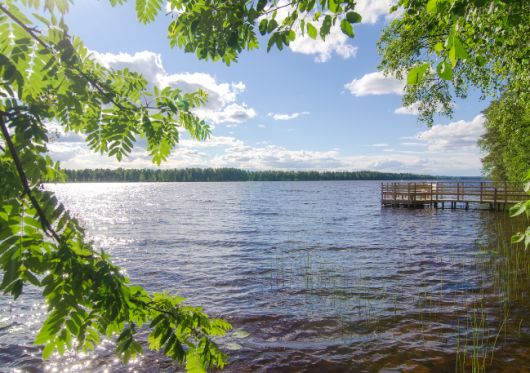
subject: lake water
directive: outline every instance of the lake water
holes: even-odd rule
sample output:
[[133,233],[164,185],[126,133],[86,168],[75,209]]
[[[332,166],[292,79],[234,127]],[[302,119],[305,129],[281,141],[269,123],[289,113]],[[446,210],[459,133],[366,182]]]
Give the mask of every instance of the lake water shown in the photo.
[[[219,341],[230,357],[226,372],[416,372],[472,370],[477,363],[488,371],[525,371],[530,365],[529,320],[524,321],[524,301],[514,303],[507,319],[499,282],[495,275],[500,249],[490,252],[491,245],[503,245],[495,238],[499,229],[508,231],[506,214],[474,209],[449,210],[389,208],[380,206],[380,182],[370,181],[312,182],[59,184],[46,185],[46,189],[54,191],[62,202],[82,220],[95,244],[111,254],[115,263],[125,269],[133,284],[142,285],[148,291],[177,293],[187,298],[189,303],[203,306],[208,314],[225,316],[235,328]],[[174,371],[177,366],[160,354],[147,351],[145,356],[126,368],[113,357],[113,346],[108,340],[89,356],[55,357],[44,364],[40,358],[40,347],[32,346],[31,341],[44,317],[43,304],[36,290],[28,287],[16,303],[6,296],[0,297],[0,371],[79,371],[83,372]],[[250,335],[243,339],[232,338],[232,332],[246,330]],[[235,341],[242,346],[238,351],[226,347]]]

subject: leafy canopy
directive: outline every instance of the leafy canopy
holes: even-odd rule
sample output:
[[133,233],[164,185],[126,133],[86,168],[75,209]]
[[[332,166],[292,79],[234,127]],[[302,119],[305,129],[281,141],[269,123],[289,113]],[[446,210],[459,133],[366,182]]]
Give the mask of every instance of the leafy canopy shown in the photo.
[[384,73],[408,81],[402,105],[408,106],[415,102],[420,102],[420,120],[432,125],[433,116],[437,111],[450,116],[453,108],[453,97],[466,98],[469,86],[481,90],[483,99],[489,96],[494,96],[506,88],[515,93],[512,97],[518,105],[527,106],[529,87],[528,71],[530,67],[530,1],[526,0],[400,0],[398,4],[391,8],[391,12],[399,10],[405,12],[386,27],[378,43],[379,51],[383,58],[379,67]]
[[[276,46],[280,51],[296,39],[297,35],[308,36],[315,39],[320,36],[323,41],[331,31],[332,26],[339,22],[342,32],[352,38],[354,34],[352,25],[361,22],[362,16],[354,11],[355,5],[354,0],[301,0],[287,1],[249,0],[233,1],[214,0],[210,1],[196,0],[169,0],[168,4],[175,18],[168,27],[168,36],[171,47],[179,47],[190,53],[195,53],[199,59],[221,60],[228,65],[237,61],[238,54],[245,50],[252,50],[259,47],[258,33],[264,36],[269,35],[267,51]],[[152,21],[163,5],[163,0],[136,1],[138,14],[144,23]],[[143,7],[146,3],[148,8]]]
[[97,250],[86,238],[85,231],[53,194],[40,187],[43,181],[65,180],[65,175],[46,153],[50,136],[46,123],[56,121],[66,130],[84,134],[91,149],[120,160],[131,152],[136,136],[145,137],[153,162],[159,164],[167,158],[179,139],[179,128],[185,128],[195,140],[206,140],[210,134],[210,128],[192,113],[192,109],[207,102],[207,95],[202,91],[187,93],[168,87],[146,91],[147,81],[140,75],[126,69],[116,71],[104,68],[91,58],[79,37],[70,36],[63,17],[70,4],[64,0],[46,0],[43,4],[44,12],[38,13],[40,0],[7,1],[0,1],[0,263],[3,273],[0,289],[17,299],[28,283],[40,288],[48,306],[48,316],[34,342],[44,345],[43,358],[48,358],[55,350],[61,355],[68,350],[87,351],[99,343],[101,335],[116,336],[116,352],[126,365],[130,358],[142,353],[142,347],[134,335],[144,324],[150,326],[149,346],[185,364],[188,371],[203,372],[209,366],[224,367],[227,357],[210,337],[223,334],[232,326],[222,319],[210,319],[201,309],[185,305],[182,298],[163,293],[151,295],[139,286],[133,286],[103,250]]
[[530,112],[526,109],[520,107],[511,96],[513,94],[504,94],[499,100],[493,101],[490,105],[484,112],[486,120],[484,124],[486,131],[484,135],[479,139],[478,144],[485,155],[482,159],[483,169],[490,180],[499,181],[507,181],[516,182],[524,179],[530,166],[530,155],[528,151],[528,146],[530,143]]

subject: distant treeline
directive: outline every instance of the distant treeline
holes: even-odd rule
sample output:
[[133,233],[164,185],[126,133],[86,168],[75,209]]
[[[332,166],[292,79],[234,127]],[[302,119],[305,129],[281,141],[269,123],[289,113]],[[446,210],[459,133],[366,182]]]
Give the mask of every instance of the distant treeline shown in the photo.
[[309,181],[332,180],[414,180],[437,179],[456,179],[449,177],[439,177],[428,175],[420,175],[408,173],[389,173],[370,171],[336,172],[300,171],[249,171],[233,168],[209,168],[163,169],[125,169],[119,168],[113,170],[107,169],[64,170],[68,176],[67,182],[219,182],[242,181]]

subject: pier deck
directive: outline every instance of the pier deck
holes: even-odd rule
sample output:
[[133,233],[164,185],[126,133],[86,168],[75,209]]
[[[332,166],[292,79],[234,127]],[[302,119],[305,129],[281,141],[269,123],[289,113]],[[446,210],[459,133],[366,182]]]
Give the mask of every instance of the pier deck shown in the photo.
[[483,182],[388,182],[381,185],[381,204],[388,205],[411,207],[420,206],[431,206],[435,208],[446,208],[447,203],[449,208],[455,209],[460,206],[468,209],[470,203],[481,204],[487,204],[490,210],[495,210],[506,209],[508,206],[530,198],[524,191],[521,183]]

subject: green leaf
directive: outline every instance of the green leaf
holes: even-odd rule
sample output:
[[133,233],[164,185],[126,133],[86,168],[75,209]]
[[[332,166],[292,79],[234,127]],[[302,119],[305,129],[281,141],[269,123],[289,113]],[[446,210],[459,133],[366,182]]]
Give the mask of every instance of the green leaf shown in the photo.
[[516,234],[511,237],[511,243],[517,243],[522,241],[525,237],[525,235],[523,234]]
[[317,39],[316,38],[318,34],[317,30],[311,23],[307,23],[307,31],[308,35],[313,39]]
[[267,0],[259,0],[258,3],[256,10],[259,12],[261,12],[264,8],[267,3]]
[[332,25],[332,18],[330,15],[326,15],[320,29],[320,35],[323,41],[324,39],[325,41],[326,34],[327,36],[330,32]]
[[122,361],[123,359],[123,364],[126,365],[127,365],[131,357],[131,355],[129,351],[128,350],[123,353]]
[[268,21],[267,19],[262,19],[259,25],[259,30],[261,35],[265,35],[267,33],[267,29]]
[[231,343],[227,345],[227,348],[231,350],[237,350],[242,349],[242,346],[236,343]]
[[461,59],[465,59],[469,58],[469,56],[466,50],[458,37],[455,37],[454,39],[453,46],[455,49],[455,55],[456,57]]
[[476,60],[476,64],[481,67],[485,66],[487,63],[487,62],[485,58],[481,56],[477,56],[475,60]]
[[517,216],[523,213],[526,209],[527,203],[526,202],[522,202],[518,203],[509,209],[510,218],[511,217]]
[[441,51],[445,49],[443,43],[437,43],[434,47],[435,50],[437,51]]
[[271,19],[273,20],[270,20],[267,26],[267,33],[271,33],[273,30],[277,28],[278,24],[276,20],[275,19]]
[[153,328],[159,323],[166,318],[165,314],[161,313],[154,319],[153,320],[149,326],[149,328]]
[[438,3],[444,1],[442,0],[429,0],[426,7],[427,13],[436,13],[438,10]]
[[354,36],[353,28],[349,22],[345,19],[343,19],[340,24],[342,32],[347,35],[351,38],[355,37]]
[[353,24],[355,23],[359,23],[362,21],[362,17],[359,13],[351,11],[346,14],[346,18],[348,22]]
[[450,50],[449,52],[449,56],[451,63],[453,67],[453,69],[456,65],[457,60],[456,53],[456,47],[453,45]]
[[450,64],[446,61],[442,61],[438,64],[437,68],[437,72],[440,77],[441,78],[445,80],[452,80],[453,78],[453,71]]
[[55,342],[49,342],[45,347],[42,354],[43,360],[45,360],[52,355],[55,349]]
[[416,67],[409,71],[408,75],[407,76],[407,84],[412,85],[418,85],[421,80],[423,76],[427,69],[428,68],[430,67],[430,63],[426,63],[424,64]]

